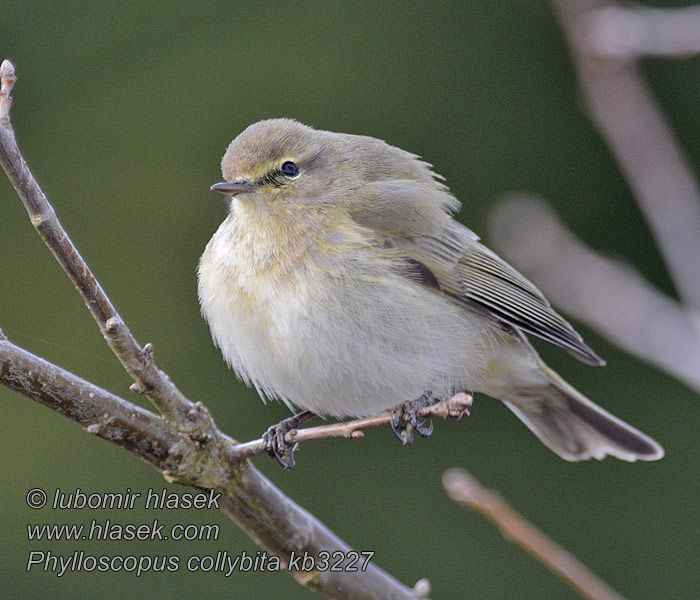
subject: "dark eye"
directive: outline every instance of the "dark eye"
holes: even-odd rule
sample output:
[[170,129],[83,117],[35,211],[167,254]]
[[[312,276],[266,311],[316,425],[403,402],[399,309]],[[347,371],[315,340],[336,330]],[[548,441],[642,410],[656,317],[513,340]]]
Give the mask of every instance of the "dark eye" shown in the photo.
[[296,177],[299,173],[299,168],[294,162],[290,161],[286,161],[281,165],[281,170],[283,174],[289,177]]

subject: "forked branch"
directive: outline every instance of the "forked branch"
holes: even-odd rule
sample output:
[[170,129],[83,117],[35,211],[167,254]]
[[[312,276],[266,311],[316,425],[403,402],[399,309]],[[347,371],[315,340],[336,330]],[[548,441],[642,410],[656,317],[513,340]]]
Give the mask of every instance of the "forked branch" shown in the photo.
[[513,264],[529,276],[561,310],[583,321],[628,352],[648,361],[700,391],[700,202],[700,186],[658,105],[634,61],[645,54],[660,53],[665,46],[668,54],[680,55],[700,48],[700,8],[655,10],[598,0],[552,0],[575,66],[586,111],[613,154],[649,226],[677,290],[679,300],[664,295],[629,266],[592,250],[574,236],[542,202],[526,196],[510,196],[498,205],[493,214],[490,234],[495,247]]

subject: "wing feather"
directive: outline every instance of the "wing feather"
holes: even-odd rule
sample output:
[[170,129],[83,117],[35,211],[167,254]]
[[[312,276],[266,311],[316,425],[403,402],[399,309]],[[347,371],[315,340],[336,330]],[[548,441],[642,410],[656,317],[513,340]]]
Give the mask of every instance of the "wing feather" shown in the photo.
[[599,365],[605,364],[565,319],[558,314],[536,286],[480,242],[476,234],[450,217],[460,203],[438,181],[433,185],[413,181],[397,180],[375,182],[356,192],[349,214],[356,223],[368,229],[377,246],[398,256],[403,263],[400,270],[405,276],[418,283],[432,288],[471,309],[556,344],[586,364]]
[[[442,291],[469,306],[475,303],[497,319],[560,346],[586,364],[599,365],[605,364],[565,319],[556,312],[541,292],[529,281],[504,261],[480,243],[471,243],[458,258],[452,269],[436,276]],[[429,258],[426,267],[431,268]]]

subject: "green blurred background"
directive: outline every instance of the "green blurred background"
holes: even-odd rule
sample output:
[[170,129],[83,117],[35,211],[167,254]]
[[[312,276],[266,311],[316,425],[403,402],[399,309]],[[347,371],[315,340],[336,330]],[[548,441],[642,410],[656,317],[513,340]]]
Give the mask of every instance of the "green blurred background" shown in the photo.
[[[574,76],[559,30],[546,3],[536,1],[356,3],[228,2],[24,2],[5,3],[0,16],[0,55],[14,60],[19,78],[15,93],[14,123],[20,146],[67,230],[139,340],[154,343],[158,363],[190,398],[208,404],[220,428],[242,441],[256,436],[289,413],[280,405],[265,406],[227,370],[198,311],[195,270],[200,253],[226,212],[222,198],[207,189],[220,178],[219,161],[228,142],[249,124],[265,117],[288,116],[319,128],[372,135],[419,154],[434,165],[465,205],[460,218],[483,235],[488,211],[499,195],[515,190],[543,194],[581,237],[594,247],[628,261],[668,294],[675,294],[652,239],[609,152],[582,113]],[[327,441],[304,445],[290,474],[264,456],[254,461],[279,487],[359,550],[375,550],[374,562],[410,586],[422,576],[431,579],[434,598],[577,598],[541,565],[502,539],[489,523],[449,502],[439,482],[445,468],[463,465],[629,598],[696,598],[700,587],[700,486],[699,399],[696,393],[614,348],[577,323],[587,341],[609,362],[605,369],[589,369],[561,351],[538,344],[549,364],[593,399],[659,440],[668,454],[661,463],[627,464],[613,459],[571,465],[548,451],[502,404],[479,396],[470,419],[459,424],[436,423],[434,436],[402,449],[388,429],[370,432],[362,442]],[[115,492],[170,488],[154,469],[29,400],[0,388],[3,492],[0,503],[0,580],[11,598],[148,597],[306,598],[313,595],[284,574],[192,574],[185,571],[141,575],[25,572],[28,552],[180,555],[255,552],[256,546],[220,513],[185,511],[31,511],[24,502],[29,488]],[[74,289],[37,236],[9,183],[0,177],[0,325],[12,341],[132,401],[130,381],[111,354]],[[27,523],[85,523],[110,517],[117,522],[218,523],[223,527],[218,542],[28,543]],[[700,61],[646,61],[643,70],[695,167],[700,160]]]

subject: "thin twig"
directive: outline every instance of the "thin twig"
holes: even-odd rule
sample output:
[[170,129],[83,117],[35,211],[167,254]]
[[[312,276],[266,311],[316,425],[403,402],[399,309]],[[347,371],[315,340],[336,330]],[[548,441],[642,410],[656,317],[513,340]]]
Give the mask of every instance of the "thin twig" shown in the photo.
[[[389,424],[391,420],[391,411],[386,411],[376,416],[344,422],[292,430],[285,435],[285,441],[290,444],[300,443],[315,440],[337,437],[352,439],[361,439],[364,435],[363,430],[383,426]],[[460,393],[420,410],[418,415],[424,419],[432,417],[436,417],[451,421],[459,420],[469,415],[469,409],[472,404],[472,397],[465,393]],[[228,447],[227,454],[227,459],[234,463],[265,452],[265,444],[262,438]]]
[[16,78],[12,64],[7,59],[1,65],[2,79],[0,90],[0,162],[26,209],[33,224],[52,253],[78,290],[112,350],[138,386],[137,391],[145,394],[167,419],[185,423],[193,406],[156,365],[150,352],[144,351],[129,330],[63,228],[49,202],[32,174],[17,145],[10,121],[9,110],[11,103],[10,94]]
[[602,57],[591,45],[586,25],[592,12],[614,5],[598,0],[552,0],[552,4],[568,41],[583,97],[590,117],[611,149],[635,195],[669,270],[680,296],[687,305],[700,310],[700,190],[686,158],[676,141],[654,98],[648,90],[635,64],[629,60]]
[[10,126],[10,111],[12,104],[12,100],[11,93],[17,78],[14,73],[14,67],[10,61],[4,60],[0,66],[0,125],[6,127]]
[[484,487],[470,474],[462,469],[452,468],[443,474],[443,485],[452,500],[476,510],[498,527],[504,537],[527,551],[575,589],[584,597],[593,600],[623,600],[623,597],[598,577],[570,553],[553,541],[516,511],[497,493]]

